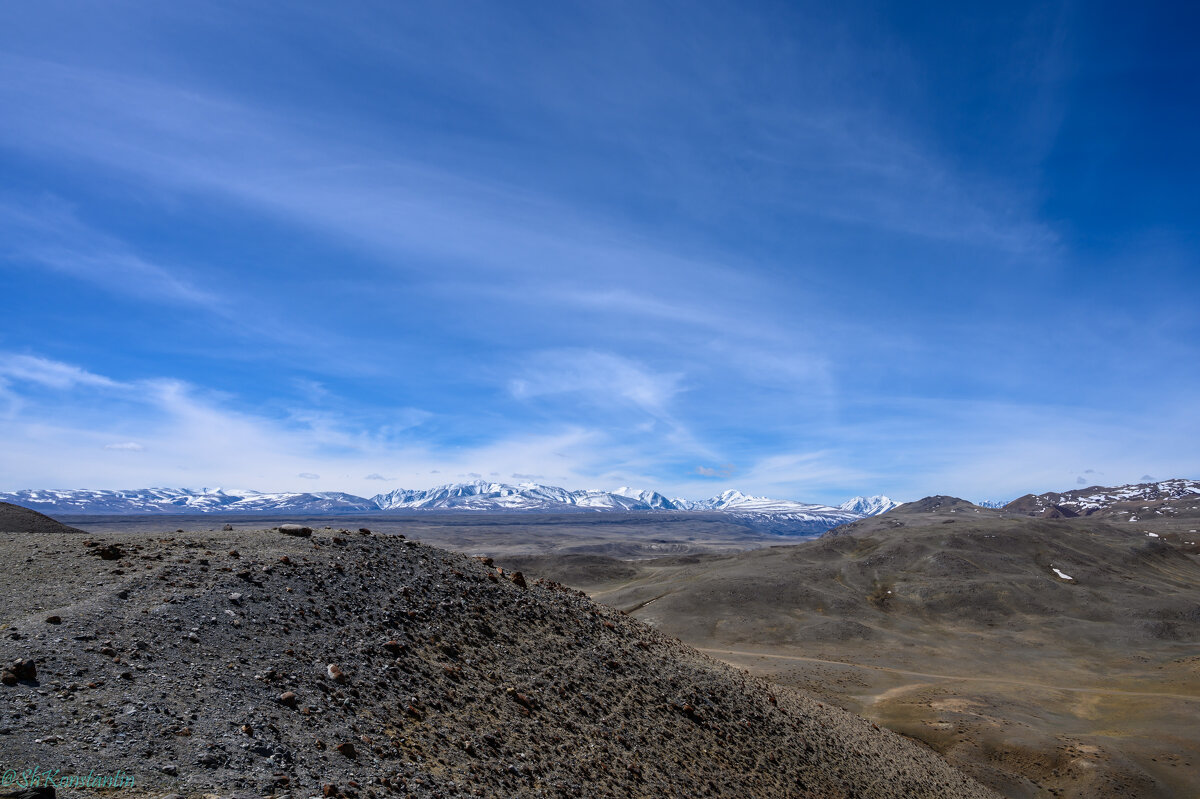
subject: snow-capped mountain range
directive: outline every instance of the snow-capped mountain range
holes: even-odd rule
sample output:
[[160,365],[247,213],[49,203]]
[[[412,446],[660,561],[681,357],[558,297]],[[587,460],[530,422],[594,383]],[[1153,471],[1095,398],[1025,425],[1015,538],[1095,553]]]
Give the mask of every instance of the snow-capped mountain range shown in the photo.
[[655,491],[641,491],[625,487],[613,491],[587,490],[572,491],[560,487],[529,483],[514,485],[478,481],[470,483],[456,483],[425,490],[400,489],[376,496],[369,501],[374,502],[379,510],[418,509],[505,511],[548,511],[568,509],[599,510],[677,510],[681,509],[670,500]]
[[0,494],[0,500],[52,514],[272,513],[309,514],[346,514],[397,511],[550,512],[591,511],[686,511],[723,513],[763,529],[792,534],[819,533],[843,523],[885,512],[900,504],[882,496],[852,498],[838,507],[751,496],[732,490],[704,500],[669,499],[658,492],[624,487],[613,490],[573,490],[533,483],[510,484],[476,481],[420,490],[400,489],[368,498],[338,492],[274,493],[227,489],[47,490],[25,490]]
[[248,490],[150,488],[130,490],[26,490],[0,494],[0,500],[48,513],[69,514],[119,514],[172,513],[181,514],[223,512],[237,513],[298,512],[322,514],[333,513],[375,512],[380,508],[373,500],[338,492],[297,492],[265,493]]
[[1004,506],[1004,510],[1040,516],[1060,517],[1091,516],[1128,516],[1130,521],[1136,521],[1139,516],[1146,518],[1165,515],[1172,516],[1200,510],[1200,481],[1187,479],[1172,479],[1113,487],[1092,486],[1065,492],[1050,492],[1038,495],[1025,495]]

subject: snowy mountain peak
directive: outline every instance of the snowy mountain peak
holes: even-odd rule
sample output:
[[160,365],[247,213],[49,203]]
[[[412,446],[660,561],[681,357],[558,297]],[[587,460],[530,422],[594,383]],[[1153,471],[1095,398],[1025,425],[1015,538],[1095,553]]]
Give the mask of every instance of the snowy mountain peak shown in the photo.
[[681,509],[674,502],[658,492],[651,490],[641,490],[623,486],[609,493],[613,495],[627,498],[643,504],[652,509],[667,510]]
[[843,510],[859,514],[864,517],[879,515],[887,512],[897,507],[901,504],[883,495],[877,495],[869,497],[857,496],[840,504],[838,507]]

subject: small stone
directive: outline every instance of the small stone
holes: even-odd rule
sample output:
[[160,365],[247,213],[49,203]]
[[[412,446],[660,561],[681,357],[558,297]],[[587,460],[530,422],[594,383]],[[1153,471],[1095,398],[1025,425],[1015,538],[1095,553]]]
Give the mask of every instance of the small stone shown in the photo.
[[225,524],[222,529],[227,532],[232,531],[233,531],[233,526],[230,524]]
[[301,537],[308,537],[312,535],[312,529],[298,524],[284,524],[279,526],[279,531],[286,535]]
[[327,667],[327,676],[336,682],[341,683],[347,682],[348,678],[344,672],[335,664],[329,664]]
[[61,624],[62,620],[60,616],[56,615],[51,615],[46,618],[45,622],[49,624]]
[[288,691],[281,694],[278,699],[279,703],[287,707],[294,708],[298,705],[297,695],[293,691]]
[[161,766],[160,771],[165,774],[174,776],[178,773],[178,769],[176,765],[172,764]]
[[395,640],[389,640],[382,647],[391,654],[397,655],[404,650],[404,645]]
[[344,742],[336,745],[336,751],[349,759],[356,759],[356,752],[354,746],[351,742]]
[[12,673],[18,681],[32,682],[37,680],[36,670],[34,661],[21,659],[14,662],[6,670]]
[[364,527],[361,528],[357,531],[361,534],[366,535],[370,535],[372,531],[368,528]]
[[527,710],[534,710],[536,702],[526,694],[521,693],[510,687],[506,689],[506,694],[521,706]]
[[526,588],[527,584],[522,572],[518,571],[513,573],[511,580],[513,583],[522,588]]
[[322,795],[325,797],[335,797],[337,794],[337,789],[336,785],[332,784],[324,784],[322,787]]

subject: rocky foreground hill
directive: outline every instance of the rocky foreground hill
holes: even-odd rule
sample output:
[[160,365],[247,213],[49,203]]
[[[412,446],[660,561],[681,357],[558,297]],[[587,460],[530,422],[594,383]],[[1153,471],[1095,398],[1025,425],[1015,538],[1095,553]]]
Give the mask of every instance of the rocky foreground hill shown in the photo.
[[36,511],[17,505],[5,502],[0,502],[0,530],[7,530],[36,533],[82,533],[82,530],[63,524],[52,518]]
[[528,580],[485,563],[397,537],[325,529],[309,535],[270,530],[92,536],[71,532],[0,533],[0,552],[9,567],[0,605],[0,694],[0,745],[6,769],[59,769],[58,775],[124,772],[137,780],[123,795],[471,796],[652,797],[989,797],[994,795],[915,743],[799,692],[781,689],[709,659],[666,635],[559,585]]

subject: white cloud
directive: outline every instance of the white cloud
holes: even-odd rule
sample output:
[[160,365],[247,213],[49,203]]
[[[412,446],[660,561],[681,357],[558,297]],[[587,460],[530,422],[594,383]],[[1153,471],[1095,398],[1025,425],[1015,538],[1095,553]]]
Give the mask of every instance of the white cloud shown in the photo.
[[[319,424],[304,422],[305,415],[282,416],[235,409],[234,398],[163,378],[120,382],[69,364],[32,356],[0,359],[8,389],[20,399],[36,392],[36,401],[20,402],[0,423],[6,458],[0,459],[0,489],[72,487],[123,488],[156,485],[237,485],[269,491],[297,490],[297,482],[318,463],[324,475],[367,475],[329,488],[368,496],[377,493],[380,476],[404,488],[427,488],[443,474],[476,478],[489,472],[574,488],[632,485],[692,498],[706,497],[725,487],[771,496],[812,501],[839,501],[857,493],[885,493],[903,501],[932,493],[949,493],[973,499],[1058,489],[1074,483],[1080,461],[1093,464],[1109,484],[1138,481],[1148,462],[1168,476],[1195,476],[1195,457],[1178,449],[1178,441],[1200,437],[1200,427],[1189,404],[1158,408],[1154,424],[1133,423],[1075,409],[943,402],[907,407],[903,423],[897,423],[896,409],[878,415],[879,421],[812,431],[839,446],[749,455],[735,476],[724,458],[704,456],[701,465],[662,436],[551,423],[518,432],[499,433],[464,447],[413,437],[399,441],[362,426],[359,420],[322,415]],[[676,389],[669,380],[650,405],[669,405]],[[914,469],[905,452],[919,447],[921,468]],[[640,407],[617,389],[617,404]],[[137,453],[137,457],[113,457],[116,452]]]
[[564,349],[542,351],[528,359],[520,376],[510,381],[509,390],[519,400],[566,394],[570,394],[584,403],[599,406],[633,406],[659,418],[667,418],[670,401],[681,391],[682,374],[675,372],[658,372],[636,361],[609,352]]
[[719,478],[729,478],[735,471],[733,464],[726,463],[716,468],[701,465],[696,467],[695,473],[704,477]]
[[70,207],[51,198],[42,197],[32,206],[0,203],[0,229],[7,240],[9,254],[16,260],[29,262],[91,283],[104,290],[160,302],[168,302],[201,307],[209,311],[223,314],[226,304],[216,295],[202,289],[182,274],[182,270],[153,263],[141,257],[112,237],[81,222]]
[[116,381],[92,373],[75,366],[35,356],[10,354],[0,354],[0,378],[8,378],[13,381],[36,384],[55,389],[66,389],[78,386],[116,388],[122,385]]
[[[42,358],[24,357],[0,361],[9,366],[5,373],[37,376],[38,402],[20,402],[0,422],[0,440],[6,441],[5,458],[0,461],[0,489],[76,486],[107,488],[159,485],[191,486],[233,484],[271,491],[295,490],[298,479],[318,479],[311,464],[322,464],[322,474],[368,475],[332,487],[366,496],[378,492],[378,476],[407,487],[429,487],[432,474],[481,474],[481,466],[503,473],[545,474],[548,481],[582,488],[613,459],[625,456],[606,434],[581,428],[561,428],[497,436],[470,447],[447,447],[414,438],[401,443],[362,426],[358,420],[319,415],[320,424],[309,424],[294,417],[269,416],[231,408],[234,398],[210,393],[176,380],[157,378],[121,383],[67,364]],[[125,443],[142,447],[137,458],[112,458],[113,443],[130,452]],[[12,383],[18,400],[31,385]],[[364,464],[383,466],[382,471],[367,473]]]

